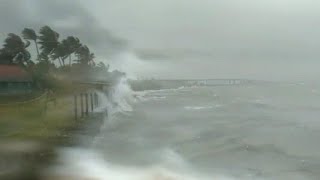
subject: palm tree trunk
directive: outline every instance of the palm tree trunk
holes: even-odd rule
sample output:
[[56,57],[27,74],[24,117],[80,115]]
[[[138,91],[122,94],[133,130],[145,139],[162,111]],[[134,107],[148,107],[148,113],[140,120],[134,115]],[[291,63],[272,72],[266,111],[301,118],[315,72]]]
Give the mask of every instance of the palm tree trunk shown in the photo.
[[71,68],[71,55],[73,54],[70,54],[69,57],[69,65]]
[[60,66],[61,68],[62,64],[60,57],[58,58]]
[[36,46],[37,54],[38,55],[37,59],[40,60],[40,55],[38,45],[36,40],[34,40],[35,46]]
[[65,61],[62,57],[62,63],[64,67],[65,65]]

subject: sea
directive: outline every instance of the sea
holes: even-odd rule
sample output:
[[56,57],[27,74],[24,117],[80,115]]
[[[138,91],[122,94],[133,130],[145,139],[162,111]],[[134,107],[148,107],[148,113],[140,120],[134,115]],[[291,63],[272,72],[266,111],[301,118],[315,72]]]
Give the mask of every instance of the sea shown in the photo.
[[59,163],[49,168],[48,172],[58,177],[69,177],[65,179],[125,180],[261,180],[299,180],[320,179],[320,85],[300,83],[268,83],[225,86],[203,86],[181,87],[170,89],[150,90],[135,92],[131,90],[124,78],[109,92],[99,92],[100,106],[96,111],[107,111],[104,124],[99,135],[93,139],[90,147],[59,148]]

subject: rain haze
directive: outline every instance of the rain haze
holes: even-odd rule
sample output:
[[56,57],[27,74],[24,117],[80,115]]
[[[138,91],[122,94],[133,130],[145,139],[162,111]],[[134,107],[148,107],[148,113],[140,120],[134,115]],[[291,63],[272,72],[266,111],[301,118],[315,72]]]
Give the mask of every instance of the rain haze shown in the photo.
[[320,180],[320,125],[319,121],[320,113],[320,0],[0,0],[0,40],[3,44],[0,48],[0,179],[48,179],[147,180],[250,180],[271,180],[275,179],[294,180]]
[[[318,22],[320,14],[318,1],[310,0],[210,0],[135,0],[107,1],[103,0],[83,1],[50,1],[30,0],[24,1],[14,0],[1,3],[1,21],[9,24],[1,30],[7,32],[32,24],[40,26],[45,22],[66,34],[72,32],[79,36],[96,50],[97,56],[106,58],[115,49],[127,47],[132,54],[124,55],[126,59],[144,58],[143,61],[153,60],[153,62],[141,62],[127,60],[125,70],[134,72],[139,77],[151,76],[161,78],[225,78],[236,77],[256,79],[289,80],[316,80],[319,75],[317,66],[320,56],[318,52],[320,32],[320,26]],[[189,72],[192,66],[192,73]],[[118,63],[114,65],[119,67]]]

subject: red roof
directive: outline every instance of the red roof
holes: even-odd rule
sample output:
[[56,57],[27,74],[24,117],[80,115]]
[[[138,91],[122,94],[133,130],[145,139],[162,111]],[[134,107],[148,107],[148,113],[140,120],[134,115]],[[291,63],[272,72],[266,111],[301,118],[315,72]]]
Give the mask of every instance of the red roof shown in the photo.
[[0,63],[0,83],[1,81],[10,82],[28,82],[32,81],[32,79],[29,73],[22,68],[16,65],[1,65]]

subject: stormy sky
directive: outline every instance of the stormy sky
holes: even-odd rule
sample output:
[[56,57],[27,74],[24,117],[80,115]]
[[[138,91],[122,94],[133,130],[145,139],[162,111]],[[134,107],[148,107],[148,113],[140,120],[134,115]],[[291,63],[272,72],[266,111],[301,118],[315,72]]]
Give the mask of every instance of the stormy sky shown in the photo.
[[[245,78],[281,80],[285,79],[296,80],[316,80],[320,75],[319,70],[320,52],[320,2],[316,0],[89,0],[57,0],[53,1],[45,0],[0,0],[0,12],[1,32],[19,32],[25,27],[39,27],[47,23],[63,35],[75,35],[94,49],[97,55],[103,58],[115,51],[124,51],[124,55],[118,57],[115,64],[124,63],[125,70],[131,70],[141,76],[189,78],[241,77]],[[128,51],[137,51],[138,57]],[[140,62],[139,57],[143,57],[147,59]],[[147,60],[153,56],[157,60]],[[118,60],[122,58],[127,60]]]
[[26,27],[35,29],[37,32],[43,25],[49,25],[61,35],[61,39],[69,35],[78,36],[82,42],[86,44],[100,54],[105,55],[114,50],[125,48],[127,43],[125,39],[113,35],[107,28],[102,26],[99,19],[93,16],[91,12],[83,6],[79,1],[49,0],[0,0],[0,10],[1,34],[3,38],[8,32],[21,33],[22,29]]

